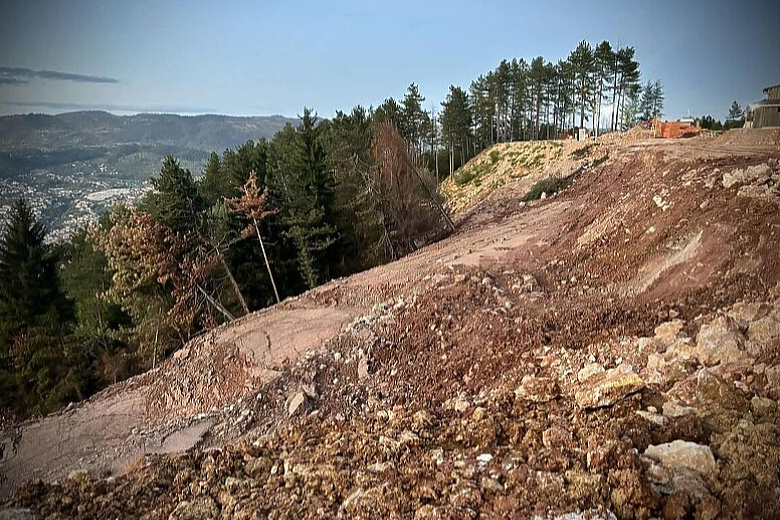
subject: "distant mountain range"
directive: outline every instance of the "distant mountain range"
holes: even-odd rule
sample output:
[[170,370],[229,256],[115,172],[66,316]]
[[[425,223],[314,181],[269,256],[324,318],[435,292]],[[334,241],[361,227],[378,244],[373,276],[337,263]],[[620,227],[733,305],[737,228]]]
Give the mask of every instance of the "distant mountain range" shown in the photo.
[[288,123],[295,124],[298,120],[281,116],[240,117],[217,115],[183,116],[168,114],[144,114],[120,116],[101,111],[83,111],[55,115],[35,114],[0,116],[0,224],[12,200],[20,196],[29,198],[58,239],[94,218],[118,202],[134,202],[143,193],[150,177],[158,173],[163,158],[169,154],[179,159],[180,163],[198,177],[210,152],[233,148],[251,139],[270,138]]
[[6,177],[41,168],[53,168],[67,163],[105,159],[107,167],[123,163],[129,169],[124,176],[136,177],[143,173],[133,166],[132,157],[145,151],[160,158],[169,153],[188,161],[201,162],[211,150],[220,152],[243,143],[250,139],[270,138],[287,123],[294,123],[298,120],[280,116],[240,117],[217,115],[183,116],[168,114],[141,114],[129,116],[119,116],[100,111],[83,111],[56,115],[34,114],[6,116],[0,117],[0,177]]

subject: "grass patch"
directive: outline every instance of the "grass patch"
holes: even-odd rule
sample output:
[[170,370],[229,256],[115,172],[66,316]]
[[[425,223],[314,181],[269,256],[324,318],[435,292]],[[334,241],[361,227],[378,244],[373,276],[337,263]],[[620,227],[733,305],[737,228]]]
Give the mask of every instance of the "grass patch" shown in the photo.
[[562,190],[570,186],[573,180],[571,177],[548,177],[548,178],[541,180],[534,184],[529,192],[521,199],[525,202],[541,199],[542,192],[549,196]]
[[493,165],[497,164],[500,158],[500,152],[497,150],[492,150],[489,155],[491,163]]
[[474,170],[470,169],[465,171],[457,172],[454,176],[454,182],[456,186],[461,187],[467,184],[477,177],[478,173]]

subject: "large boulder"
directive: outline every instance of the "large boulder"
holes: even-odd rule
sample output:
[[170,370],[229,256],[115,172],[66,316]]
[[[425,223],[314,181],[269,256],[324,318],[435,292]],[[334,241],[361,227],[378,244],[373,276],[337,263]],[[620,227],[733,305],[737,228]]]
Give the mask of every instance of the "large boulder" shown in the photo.
[[744,350],[745,346],[745,339],[735,321],[729,318],[721,316],[716,318],[711,322],[702,326],[698,334],[695,352],[698,359],[704,366],[711,366],[721,363],[725,363],[743,360],[748,357]]

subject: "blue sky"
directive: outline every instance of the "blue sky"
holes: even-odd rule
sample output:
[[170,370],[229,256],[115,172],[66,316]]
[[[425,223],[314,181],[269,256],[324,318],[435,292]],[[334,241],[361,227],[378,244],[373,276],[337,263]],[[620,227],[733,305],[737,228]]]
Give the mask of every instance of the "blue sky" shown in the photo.
[[207,2],[187,1],[3,1],[0,5],[0,70],[0,113],[56,112],[92,108],[122,113],[146,111],[245,115],[300,114],[303,106],[313,106],[323,117],[358,104],[375,105],[388,96],[401,97],[409,82],[418,83],[428,106],[442,101],[450,84],[468,85],[473,78],[495,67],[502,58],[543,56],[551,62],[564,57],[584,38],[594,44],[604,39],[636,48],[644,79],[660,78],[665,85],[667,118],[706,114],[723,118],[734,98],[743,104],[761,99],[763,87],[780,82],[780,1],[681,0],[568,2],[472,1],[236,1]]

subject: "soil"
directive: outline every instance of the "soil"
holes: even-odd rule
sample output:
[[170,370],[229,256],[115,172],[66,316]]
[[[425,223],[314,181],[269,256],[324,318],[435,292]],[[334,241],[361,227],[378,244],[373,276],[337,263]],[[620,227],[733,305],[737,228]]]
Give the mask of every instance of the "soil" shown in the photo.
[[[524,518],[574,514],[605,518],[772,518],[780,515],[780,331],[776,342],[770,328],[780,321],[780,170],[780,131],[735,131],[716,138],[642,140],[639,135],[611,136],[571,163],[556,163],[533,175],[548,177],[556,167],[578,171],[571,188],[541,201],[520,202],[532,184],[520,177],[460,207],[457,233],[399,261],[333,282],[199,337],[154,370],[124,382],[62,412],[23,425],[17,451],[11,449],[12,432],[3,432],[6,458],[0,463],[6,504],[45,518]],[[698,452],[712,453],[717,469],[664,464],[644,454],[648,447],[681,440],[696,444]],[[766,163],[771,175],[724,188],[723,174]],[[712,348],[698,331],[710,323],[725,327]],[[764,336],[750,324],[763,318]],[[587,379],[583,367],[599,375]]]

